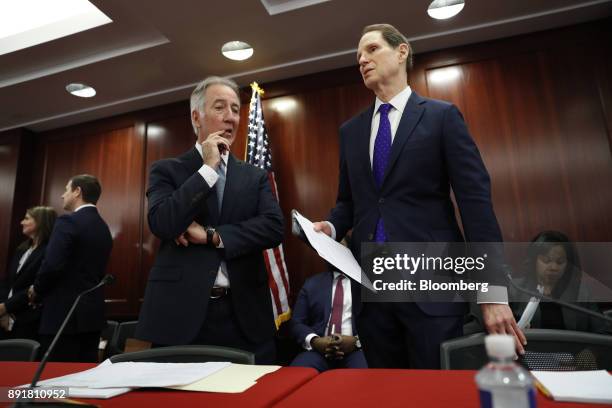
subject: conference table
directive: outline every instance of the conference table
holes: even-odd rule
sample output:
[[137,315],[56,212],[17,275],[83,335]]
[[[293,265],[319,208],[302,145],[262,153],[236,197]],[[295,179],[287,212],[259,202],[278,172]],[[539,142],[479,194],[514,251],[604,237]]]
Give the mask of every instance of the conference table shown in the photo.
[[[418,408],[437,407],[444,408],[479,407],[478,393],[474,380],[475,371],[360,369],[331,370],[317,375],[316,370],[308,368],[284,367],[260,378],[255,386],[240,394],[230,394],[182,391],[161,389],[140,389],[109,399],[82,399],[83,402],[104,407],[168,406],[172,407],[193,406],[218,407],[236,407],[313,408],[323,406],[336,407],[401,408],[414,407]],[[29,382],[38,363],[0,362],[0,387],[13,386]],[[43,379],[59,376],[91,368],[95,364],[75,363],[49,363],[43,374]],[[612,405],[567,403],[555,402],[538,393],[538,408],[596,408]],[[6,407],[9,403],[0,403]]]
[[[479,408],[479,398],[474,378],[476,371],[468,370],[402,370],[380,369],[345,369],[324,372],[315,377],[274,405],[275,408],[356,407],[387,408],[429,407],[452,408],[468,407]],[[538,408],[597,408],[612,405],[598,404],[584,404],[555,402],[538,393],[537,400]]]
[[[266,375],[259,379],[256,384],[243,393],[233,394],[184,391],[161,389],[139,389],[108,399],[79,399],[83,402],[104,407],[150,407],[154,406],[179,407],[191,406],[210,407],[270,407],[317,375],[317,371],[311,368],[283,367],[277,371]],[[0,387],[13,386],[29,383],[39,363],[9,362],[0,362]],[[97,365],[92,363],[47,363],[41,379],[51,378],[89,369]],[[0,402],[0,406],[7,406],[11,403]]]

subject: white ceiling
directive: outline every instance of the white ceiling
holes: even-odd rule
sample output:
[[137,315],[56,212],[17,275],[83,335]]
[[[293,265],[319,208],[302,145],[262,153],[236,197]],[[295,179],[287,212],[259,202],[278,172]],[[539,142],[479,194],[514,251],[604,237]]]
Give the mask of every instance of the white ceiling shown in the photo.
[[[262,83],[356,64],[355,49],[362,28],[367,24],[385,22],[395,25],[411,40],[418,59],[418,53],[585,22],[612,15],[612,0],[467,0],[463,12],[451,20],[439,21],[429,18],[426,13],[430,0],[333,0],[329,1],[301,0],[307,7],[271,15],[260,0],[226,0],[218,1],[188,0],[91,0],[97,7],[112,19],[113,23],[25,49],[0,56],[0,131],[21,127],[41,131],[186,99],[196,82],[211,74],[233,77],[242,87],[255,80]],[[221,46],[232,39],[249,42],[256,49],[253,58],[240,62],[227,60],[220,53]],[[65,91],[65,85],[71,82],[84,82],[96,88],[97,97],[84,99],[72,96]],[[268,4],[279,4],[284,7],[288,0],[264,0]]]

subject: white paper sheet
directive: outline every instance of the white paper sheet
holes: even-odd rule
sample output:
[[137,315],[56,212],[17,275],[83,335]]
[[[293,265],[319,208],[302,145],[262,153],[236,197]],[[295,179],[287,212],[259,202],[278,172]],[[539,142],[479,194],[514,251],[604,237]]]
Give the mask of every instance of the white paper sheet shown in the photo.
[[313,223],[309,220],[301,215],[298,211],[294,211],[294,217],[301,227],[311,245],[321,257],[333,265],[350,278],[356,281],[376,294],[376,291],[368,278],[362,272],[359,264],[349,249],[337,242],[327,235],[321,232],[315,232],[313,229]]
[[547,371],[531,371],[532,375],[537,379],[552,396],[556,401],[581,402],[604,403],[612,403],[612,376],[605,370],[590,371],[557,372]]
[[40,386],[53,386],[91,388],[125,388],[148,387],[165,387],[185,385],[193,383],[206,377],[230,365],[229,362],[183,363],[122,362],[113,364],[105,362],[94,368],[82,372],[38,382]]

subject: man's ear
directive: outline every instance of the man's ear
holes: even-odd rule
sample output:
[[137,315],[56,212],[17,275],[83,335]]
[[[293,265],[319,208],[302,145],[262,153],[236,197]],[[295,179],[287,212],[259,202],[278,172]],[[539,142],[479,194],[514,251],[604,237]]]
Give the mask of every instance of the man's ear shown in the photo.
[[75,192],[77,196],[82,198],[82,191],[81,187],[77,186],[73,191]]
[[196,126],[194,127],[198,128],[200,127],[199,122],[199,117],[200,115],[198,111],[197,110],[193,110],[191,113],[191,115],[192,123]]
[[409,54],[409,48],[407,44],[403,43],[398,46],[399,58],[399,62],[402,63],[406,62],[408,58]]

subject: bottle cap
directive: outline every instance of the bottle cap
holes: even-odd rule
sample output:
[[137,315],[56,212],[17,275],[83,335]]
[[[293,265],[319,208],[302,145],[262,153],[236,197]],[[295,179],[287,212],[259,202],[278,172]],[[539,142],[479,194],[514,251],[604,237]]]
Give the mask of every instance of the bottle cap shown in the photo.
[[513,358],[515,354],[515,347],[514,340],[513,336],[507,335],[493,334],[495,335],[489,335],[485,337],[485,347],[489,358],[505,359],[509,358]]

